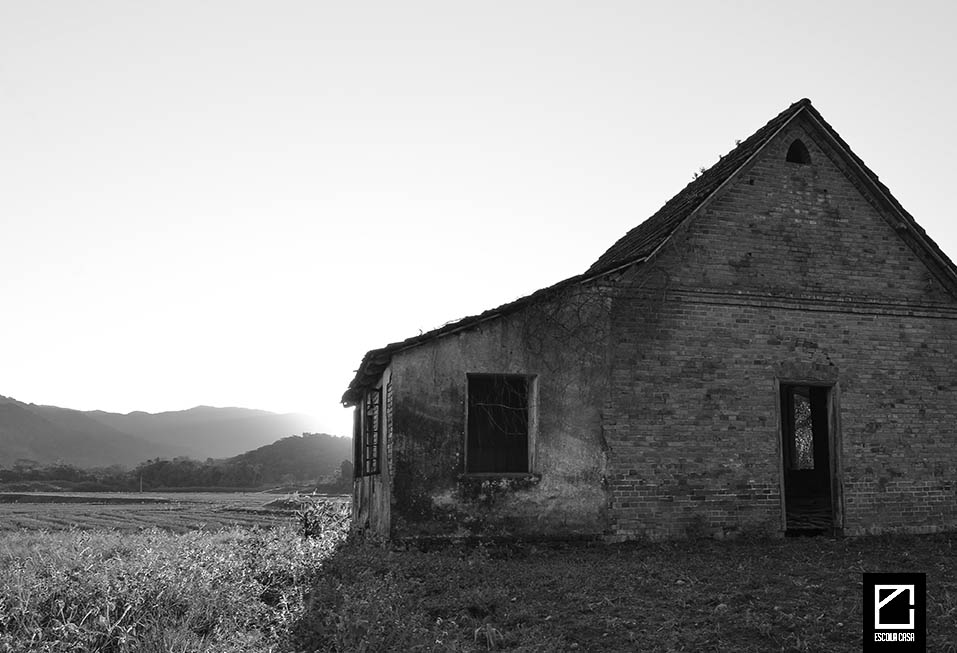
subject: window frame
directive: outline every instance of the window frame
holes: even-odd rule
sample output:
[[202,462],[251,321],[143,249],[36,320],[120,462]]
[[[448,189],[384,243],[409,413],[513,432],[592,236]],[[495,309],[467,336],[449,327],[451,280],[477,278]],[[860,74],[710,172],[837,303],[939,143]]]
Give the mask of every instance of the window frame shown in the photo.
[[383,418],[382,389],[380,386],[368,391],[363,399],[362,408],[362,444],[361,448],[362,456],[362,476],[377,475],[381,473],[382,425]]
[[[536,376],[522,373],[498,373],[476,372],[466,374],[465,422],[463,445],[464,475],[469,476],[492,476],[496,477],[523,476],[534,473],[534,455],[537,424],[538,386]],[[474,412],[471,410],[473,381],[477,379],[492,379],[498,377],[513,381],[520,380],[524,383],[525,419],[525,456],[523,469],[506,471],[499,469],[473,469],[472,441]]]
[[355,406],[353,412],[353,477],[356,479],[363,477],[364,459],[364,443],[362,425],[362,408],[364,404],[364,397],[363,402]]

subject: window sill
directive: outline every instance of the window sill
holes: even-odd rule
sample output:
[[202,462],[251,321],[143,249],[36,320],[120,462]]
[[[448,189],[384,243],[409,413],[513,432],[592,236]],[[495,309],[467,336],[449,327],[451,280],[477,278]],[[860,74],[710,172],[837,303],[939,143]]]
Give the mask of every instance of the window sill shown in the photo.
[[523,473],[514,473],[503,472],[499,473],[472,473],[458,475],[458,493],[463,499],[477,501],[487,504],[494,501],[498,497],[516,492],[531,490],[539,485],[541,478],[541,474],[527,472]]

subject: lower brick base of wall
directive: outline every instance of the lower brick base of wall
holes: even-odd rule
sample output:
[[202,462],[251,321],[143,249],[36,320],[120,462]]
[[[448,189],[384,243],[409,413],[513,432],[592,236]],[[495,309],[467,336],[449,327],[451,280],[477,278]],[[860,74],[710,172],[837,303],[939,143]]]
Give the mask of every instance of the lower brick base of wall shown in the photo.
[[725,539],[741,536],[774,536],[782,533],[780,488],[778,484],[760,483],[749,480],[715,489],[706,487],[703,481],[692,484],[682,482],[657,485],[637,484],[621,479],[611,485],[612,499],[610,509],[611,520],[609,535],[610,540],[637,539],[655,541],[674,539],[706,537]]
[[843,529],[843,536],[853,537],[894,534],[931,534],[940,533],[957,532],[957,524],[943,525],[928,525],[902,526],[886,526],[852,527]]
[[[609,479],[609,527],[605,537],[609,541],[641,540],[650,541],[706,537],[717,539],[731,539],[742,536],[777,537],[786,534],[780,486],[778,482],[732,481],[718,486],[704,474],[656,484],[647,483],[625,474]],[[789,515],[787,528],[796,530],[822,527],[826,532],[849,536],[859,536],[897,533],[918,534],[957,532],[957,499],[952,481],[939,479],[923,480],[904,478],[886,483],[852,481],[843,484],[843,502],[838,514],[843,514],[843,528],[832,527],[826,510],[815,518],[820,524],[806,525]]]

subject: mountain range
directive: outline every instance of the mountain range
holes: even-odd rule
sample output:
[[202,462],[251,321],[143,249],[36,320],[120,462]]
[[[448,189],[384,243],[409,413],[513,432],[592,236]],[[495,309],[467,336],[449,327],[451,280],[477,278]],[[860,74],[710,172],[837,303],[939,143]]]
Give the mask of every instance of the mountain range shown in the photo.
[[136,412],[121,414],[102,411],[81,411],[58,407],[24,403],[12,398],[0,396],[0,466],[9,466],[18,459],[29,459],[42,463],[62,462],[82,467],[97,467],[115,465],[131,466],[151,458],[185,456],[198,459],[230,457],[271,443],[281,438],[317,430],[315,420],[306,414],[279,414],[262,410],[200,406],[186,410],[157,413]]

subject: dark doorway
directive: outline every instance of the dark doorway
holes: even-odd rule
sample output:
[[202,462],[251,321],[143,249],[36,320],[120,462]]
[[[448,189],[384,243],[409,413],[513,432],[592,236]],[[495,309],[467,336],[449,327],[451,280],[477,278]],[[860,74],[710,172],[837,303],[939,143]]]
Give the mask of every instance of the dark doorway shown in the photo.
[[781,394],[784,482],[786,521],[786,533],[791,534],[806,534],[830,532],[834,524],[833,513],[832,478],[830,454],[829,409],[830,387],[809,385],[781,384]]

